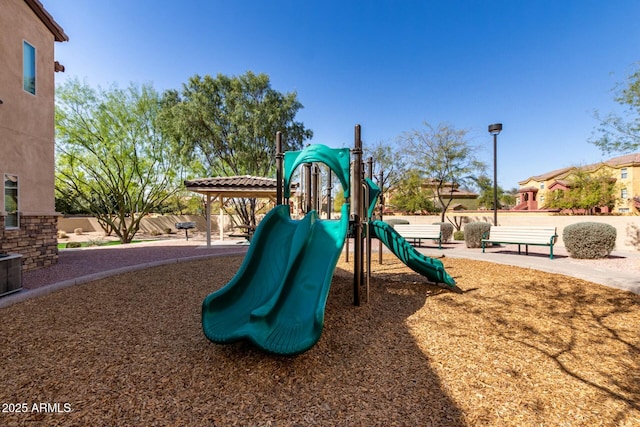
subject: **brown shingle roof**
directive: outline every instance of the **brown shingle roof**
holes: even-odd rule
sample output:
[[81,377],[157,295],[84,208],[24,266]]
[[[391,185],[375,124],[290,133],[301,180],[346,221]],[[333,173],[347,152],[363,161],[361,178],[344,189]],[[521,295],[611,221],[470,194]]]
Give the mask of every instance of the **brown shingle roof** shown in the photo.
[[[633,153],[610,159],[606,161],[579,167],[579,169],[586,170],[593,170],[603,165],[607,165],[611,167],[619,167],[627,165],[640,165],[640,153]],[[552,171],[547,173],[531,177],[522,181],[518,181],[521,186],[529,180],[541,181],[545,181],[554,177],[564,174],[577,167],[571,166]]]
[[561,175],[569,171],[575,167],[566,167],[564,168],[563,168],[552,171],[539,175],[530,177],[525,180],[519,182],[521,185],[530,180],[541,181],[545,181],[556,176]]
[[626,165],[640,165],[640,153],[634,153],[632,154],[624,155],[619,157],[613,158],[604,162],[606,164],[610,166],[615,167]]
[[[273,178],[258,177],[245,175],[243,176],[216,177],[185,180],[184,183],[188,190],[203,193],[221,194],[230,197],[256,197],[274,195],[277,189],[277,180]],[[291,188],[296,188],[298,184],[292,184]]]
[[214,188],[252,189],[276,189],[277,184],[275,179],[245,175],[243,176],[215,177],[211,178],[202,178],[183,181],[187,187]]

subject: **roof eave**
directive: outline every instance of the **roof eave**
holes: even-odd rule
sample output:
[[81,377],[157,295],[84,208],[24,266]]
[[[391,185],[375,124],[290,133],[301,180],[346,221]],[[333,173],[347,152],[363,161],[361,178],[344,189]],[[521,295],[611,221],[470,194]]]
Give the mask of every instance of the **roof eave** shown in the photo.
[[62,28],[46,10],[42,4],[39,0],[24,0],[25,2],[33,11],[49,30],[53,34],[56,41],[61,42],[65,41],[69,41],[69,37],[66,34]]

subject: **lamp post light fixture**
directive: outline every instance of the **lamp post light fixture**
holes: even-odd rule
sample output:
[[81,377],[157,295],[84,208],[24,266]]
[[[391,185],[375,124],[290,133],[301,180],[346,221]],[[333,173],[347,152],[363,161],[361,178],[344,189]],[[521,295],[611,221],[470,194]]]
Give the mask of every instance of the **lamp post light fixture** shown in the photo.
[[493,144],[494,166],[493,189],[493,196],[494,224],[496,226],[498,225],[497,220],[498,199],[497,196],[497,135],[501,132],[503,127],[501,123],[496,123],[488,126],[488,130],[491,135],[493,135]]

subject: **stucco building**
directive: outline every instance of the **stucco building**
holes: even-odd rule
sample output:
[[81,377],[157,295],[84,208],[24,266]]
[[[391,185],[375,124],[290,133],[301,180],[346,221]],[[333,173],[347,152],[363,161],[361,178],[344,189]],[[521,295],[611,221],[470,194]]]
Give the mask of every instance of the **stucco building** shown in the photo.
[[23,271],[52,264],[57,261],[57,215],[55,211],[54,170],[54,108],[55,72],[65,69],[54,60],[54,46],[56,42],[68,41],[68,36],[38,0],[2,0],[0,19],[0,120],[0,176],[2,180],[2,189],[0,195],[0,252],[18,253],[23,255]]
[[[615,181],[618,193],[617,201],[612,213],[628,214],[640,213],[640,152],[613,158],[604,162],[580,167],[581,170],[593,174],[602,174],[610,177]],[[535,210],[544,209],[553,191],[558,190],[566,190],[570,185],[572,172],[576,170],[576,167],[566,167],[520,181],[519,195],[517,199],[517,204],[514,210]]]

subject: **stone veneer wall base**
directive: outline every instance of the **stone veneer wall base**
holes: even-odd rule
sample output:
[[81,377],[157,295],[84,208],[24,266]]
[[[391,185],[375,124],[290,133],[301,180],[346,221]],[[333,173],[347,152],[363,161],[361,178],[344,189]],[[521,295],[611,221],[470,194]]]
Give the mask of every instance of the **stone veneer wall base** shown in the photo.
[[27,271],[56,264],[58,260],[57,237],[57,215],[36,215],[32,216],[24,215],[20,215],[20,229],[5,229],[4,216],[0,216],[0,252],[17,253],[23,255],[22,270]]

